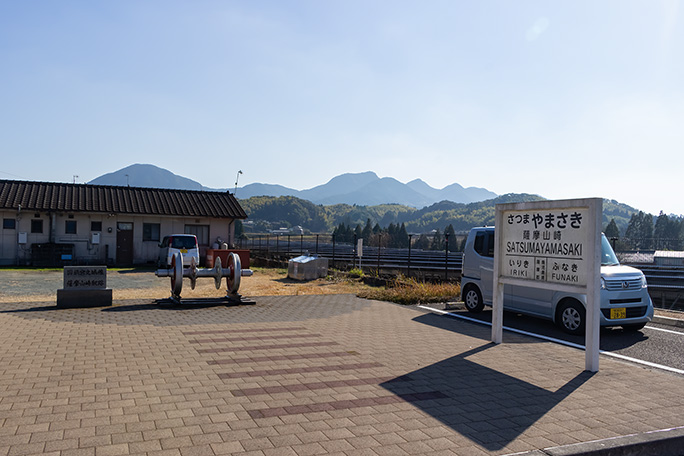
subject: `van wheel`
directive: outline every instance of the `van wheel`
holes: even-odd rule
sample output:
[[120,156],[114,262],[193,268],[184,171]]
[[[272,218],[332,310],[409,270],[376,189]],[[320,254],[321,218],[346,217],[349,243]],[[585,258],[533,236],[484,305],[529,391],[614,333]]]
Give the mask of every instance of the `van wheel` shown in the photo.
[[623,330],[632,332],[633,331],[638,331],[642,329],[646,326],[646,325],[645,321],[644,323],[634,324],[622,325]]
[[583,334],[585,330],[586,314],[584,306],[580,303],[574,300],[568,300],[561,304],[558,309],[556,321],[564,331],[570,334],[577,335]]
[[466,291],[464,295],[464,302],[466,309],[470,312],[474,313],[478,313],[482,311],[484,307],[482,296],[480,290],[475,286],[469,286]]

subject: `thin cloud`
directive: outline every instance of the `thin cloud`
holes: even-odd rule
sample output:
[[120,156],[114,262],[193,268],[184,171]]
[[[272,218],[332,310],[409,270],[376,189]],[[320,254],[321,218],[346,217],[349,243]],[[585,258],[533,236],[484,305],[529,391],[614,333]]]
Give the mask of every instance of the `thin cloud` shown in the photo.
[[527,41],[534,41],[539,38],[539,36],[545,32],[549,26],[550,23],[548,18],[544,17],[540,17],[542,18],[537,19],[533,26],[528,29],[526,33],[526,37]]

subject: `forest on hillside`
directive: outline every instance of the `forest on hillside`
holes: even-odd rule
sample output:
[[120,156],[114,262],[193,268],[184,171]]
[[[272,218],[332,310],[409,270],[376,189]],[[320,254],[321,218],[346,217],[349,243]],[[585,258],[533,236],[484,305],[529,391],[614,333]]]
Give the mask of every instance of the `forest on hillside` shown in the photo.
[[291,196],[271,197],[262,196],[239,200],[249,217],[245,228],[247,232],[263,233],[278,229],[300,226],[306,231],[314,233],[330,233],[341,224],[354,227],[360,225],[362,229],[370,219],[371,226],[377,225],[388,228],[390,224],[403,225],[409,233],[425,233],[440,229],[444,230],[450,223],[457,232],[467,232],[472,226],[490,225],[494,223],[495,205],[499,203],[542,200],[540,196],[524,194],[512,194],[501,196],[491,200],[467,204],[444,201],[419,209],[397,204],[387,204],[372,206],[366,206],[339,204],[327,206],[317,205],[306,200]]
[[[506,194],[490,200],[467,204],[444,201],[420,209],[396,204],[365,206],[342,204],[323,206],[293,196],[271,197],[262,196],[239,200],[249,217],[242,225],[245,235],[271,232],[283,228],[302,227],[305,232],[336,234],[341,241],[347,237],[367,237],[369,232],[375,234],[386,233],[388,242],[399,247],[405,243],[409,233],[416,236],[427,235],[436,246],[443,245],[444,241],[433,240],[448,233],[461,234],[476,226],[494,225],[495,204],[544,200],[540,196],[528,194]],[[681,217],[669,216],[662,213],[657,216],[647,214],[614,200],[604,200],[602,224],[607,235],[623,243],[617,247],[633,249],[661,248],[680,249],[684,238],[684,223]]]

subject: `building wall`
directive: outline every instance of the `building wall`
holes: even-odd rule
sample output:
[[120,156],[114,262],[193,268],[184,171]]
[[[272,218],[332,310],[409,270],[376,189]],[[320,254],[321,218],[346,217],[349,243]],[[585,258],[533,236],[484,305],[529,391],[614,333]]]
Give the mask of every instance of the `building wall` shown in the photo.
[[[204,258],[206,250],[219,238],[229,244],[234,243],[234,228],[233,219],[194,218],[182,217],[127,215],[123,214],[77,213],[37,213],[29,211],[15,212],[17,211],[0,211],[3,222],[3,227],[0,233],[0,265],[26,265],[31,263],[31,245],[52,242],[74,244],[74,264],[114,264],[116,259],[117,245],[117,229],[120,223],[131,223],[133,227],[133,264],[155,263],[158,255],[158,241],[168,234],[184,233],[187,226],[208,226],[207,238],[204,244],[200,241],[200,255]],[[159,224],[159,237],[154,236],[151,240],[143,240],[143,228],[145,224]],[[42,233],[31,233],[32,223],[42,219]],[[4,229],[4,219],[15,220],[15,229]],[[20,233],[26,233],[26,244],[18,244]],[[75,221],[76,233],[67,233],[67,221],[72,229]]]

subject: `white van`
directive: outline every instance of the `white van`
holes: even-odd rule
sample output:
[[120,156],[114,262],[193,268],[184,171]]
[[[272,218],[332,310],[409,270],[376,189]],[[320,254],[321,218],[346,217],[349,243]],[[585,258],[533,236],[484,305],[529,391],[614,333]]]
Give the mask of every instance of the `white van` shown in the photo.
[[191,234],[172,234],[163,238],[159,245],[160,249],[157,263],[158,267],[162,267],[166,268],[170,267],[173,256],[178,252],[182,253],[184,267],[190,266],[193,257],[199,267],[199,250],[196,236]]
[[[640,270],[620,264],[607,238],[602,233],[600,326],[621,326],[626,330],[641,330],[653,317],[654,309],[648,292],[645,276]],[[551,320],[567,332],[573,334],[584,334],[586,319],[586,295],[530,287],[504,285],[504,310],[511,311]],[[461,296],[467,310],[471,312],[481,312],[486,304],[491,306],[493,298],[494,236],[494,227],[472,228],[468,236],[463,256],[461,290]]]

